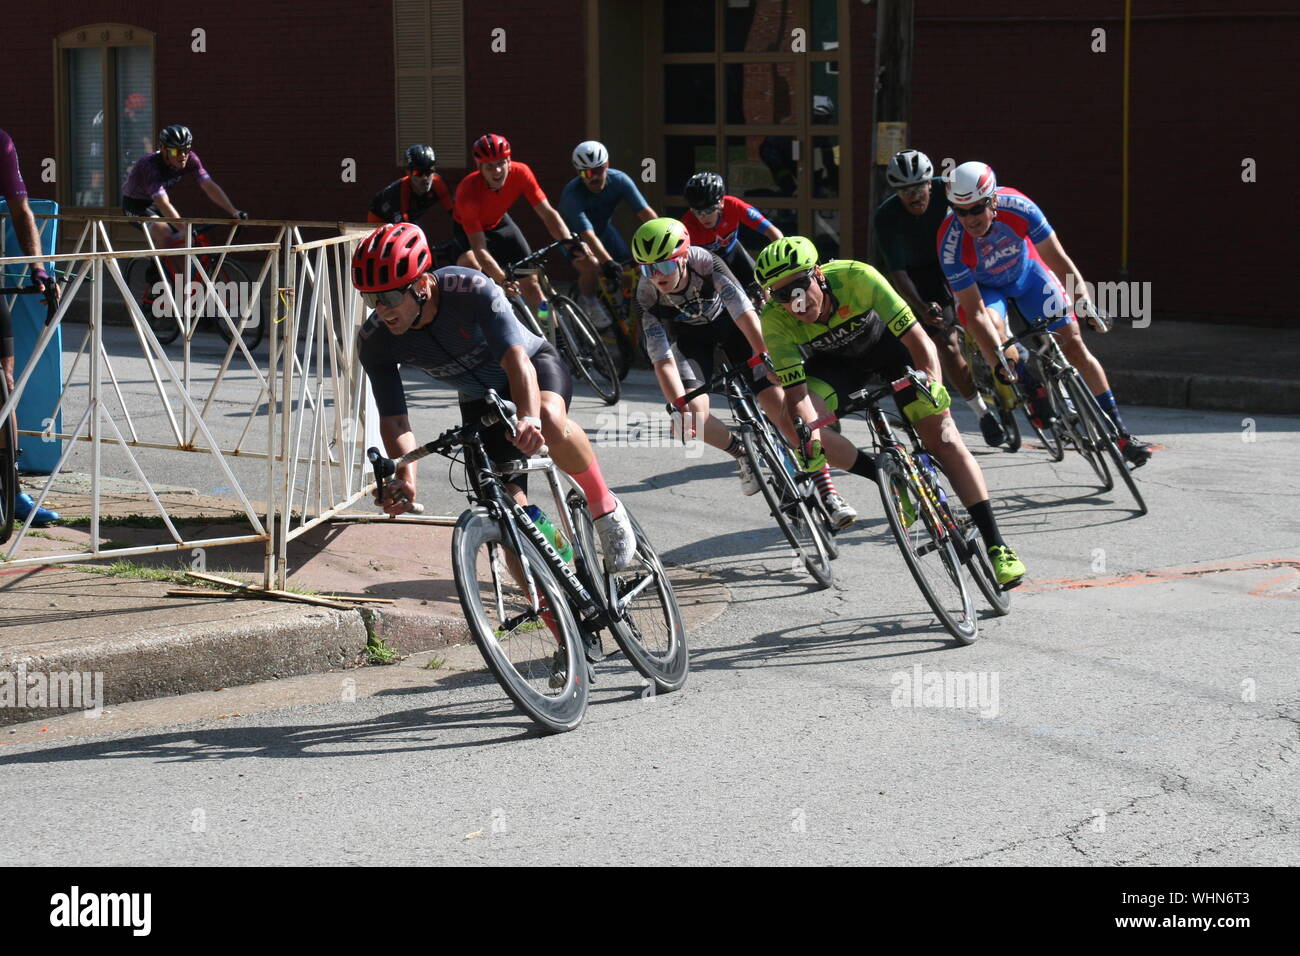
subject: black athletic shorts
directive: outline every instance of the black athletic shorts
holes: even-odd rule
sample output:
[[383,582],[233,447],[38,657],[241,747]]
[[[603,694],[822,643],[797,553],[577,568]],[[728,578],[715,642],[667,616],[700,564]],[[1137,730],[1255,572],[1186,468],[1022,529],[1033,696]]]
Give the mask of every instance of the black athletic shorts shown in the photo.
[[[673,344],[673,354],[684,385],[689,392],[708,382],[713,374],[714,347],[720,347],[733,367],[744,368],[754,353],[743,334],[726,313],[707,325],[694,325],[678,322],[674,324],[677,339]],[[751,390],[756,396],[771,385],[765,374],[756,369],[755,374],[749,384]]]
[[144,200],[123,196],[123,213],[128,216],[157,218],[162,216],[161,212],[151,200]]
[[[571,402],[573,385],[570,372],[552,345],[548,342],[530,358],[536,372],[539,391],[550,392],[561,395],[567,410]],[[496,462],[519,459],[522,453],[510,442],[504,422],[498,422],[481,431],[488,455]],[[459,401],[462,424],[480,421],[492,408],[484,398]],[[512,476],[508,479],[527,491],[527,473]],[[502,398],[512,400],[508,388]]]
[[[836,397],[833,410],[843,406],[851,393],[904,377],[912,361],[910,353],[897,337],[887,333],[864,355],[855,359],[833,356],[818,356],[804,363],[809,389],[820,394],[830,407],[828,394],[833,393]],[[893,394],[901,415],[905,406],[916,398],[914,386]]]
[[[504,270],[509,263],[517,262],[530,254],[531,249],[521,231],[508,214],[505,214],[495,228],[484,230],[488,252]],[[460,255],[472,250],[468,236],[458,221],[453,220],[453,238],[458,245]]]

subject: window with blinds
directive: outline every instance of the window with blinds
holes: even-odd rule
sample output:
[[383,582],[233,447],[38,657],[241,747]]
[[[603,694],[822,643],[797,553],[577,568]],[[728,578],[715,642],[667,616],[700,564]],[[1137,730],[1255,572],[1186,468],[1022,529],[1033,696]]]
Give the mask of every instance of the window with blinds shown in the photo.
[[67,172],[58,177],[62,203],[85,208],[112,208],[120,203],[121,186],[134,161],[152,151],[155,132],[153,33],[122,24],[99,24],[69,30],[56,39],[56,77],[61,89],[58,96],[60,160],[58,168]]
[[394,24],[396,127],[396,163],[401,166],[405,149],[412,144],[423,143],[433,147],[440,165],[463,167],[468,165],[468,146],[465,136],[465,102],[463,16],[463,0],[393,0]]

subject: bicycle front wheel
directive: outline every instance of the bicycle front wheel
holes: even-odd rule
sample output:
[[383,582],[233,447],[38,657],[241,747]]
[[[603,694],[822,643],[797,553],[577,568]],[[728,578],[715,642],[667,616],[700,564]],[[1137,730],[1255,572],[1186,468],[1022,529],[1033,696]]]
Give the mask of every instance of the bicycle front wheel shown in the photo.
[[[571,731],[582,721],[588,698],[588,670],[582,641],[560,584],[536,546],[520,533],[522,554],[514,553],[501,525],[482,509],[467,510],[454,529],[452,546],[454,579],[468,626],[487,664],[507,694],[523,712],[548,733]],[[530,570],[542,607],[534,612],[526,589],[520,585],[521,557]]]
[[973,600],[965,581],[962,564],[949,531],[941,525],[934,524],[922,501],[926,492],[910,476],[908,467],[895,451],[888,450],[877,456],[878,484],[888,522],[908,567],[927,602],[946,630],[962,644],[971,644],[979,637]]
[[1115,427],[1089,390],[1085,389],[1082,382],[1077,378],[1072,377],[1070,389],[1078,405],[1092,421],[1093,429],[1096,433],[1102,450],[1110,460],[1111,471],[1118,473],[1133,497],[1140,515],[1146,515],[1149,509],[1130,469],[1116,441],[1117,435]]
[[1094,471],[1103,491],[1110,491],[1114,486],[1114,479],[1108,468],[1103,447],[1106,440],[1104,427],[1088,412],[1091,399],[1076,370],[1068,369],[1056,387],[1061,391],[1052,393],[1058,419],[1064,423],[1071,443]]
[[[251,300],[252,283],[245,268],[237,262],[227,259],[213,278],[214,287],[222,299],[222,303],[250,353],[261,343],[264,331],[260,303]],[[204,313],[212,317],[223,340],[229,344],[232,340],[232,331],[214,304]]]
[[558,295],[551,299],[552,312],[558,327],[557,343],[561,336],[575,370],[608,406],[615,404],[621,395],[620,377],[603,340],[597,333],[585,313],[568,296]]
[[543,338],[548,338],[544,330],[542,330],[531,310],[521,296],[511,294],[508,298],[516,317],[522,325],[534,334]]

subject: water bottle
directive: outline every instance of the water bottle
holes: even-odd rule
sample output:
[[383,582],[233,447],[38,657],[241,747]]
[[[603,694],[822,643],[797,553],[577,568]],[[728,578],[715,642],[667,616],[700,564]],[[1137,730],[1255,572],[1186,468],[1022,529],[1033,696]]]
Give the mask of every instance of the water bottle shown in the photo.
[[937,489],[940,502],[946,504],[946,494],[940,481],[930,457],[928,453],[919,453],[918,458],[922,466],[931,478],[936,489]]
[[551,317],[551,309],[548,301],[544,299],[539,303],[537,310],[537,318],[544,337],[550,339]]
[[563,535],[537,506],[530,504],[525,507],[525,511],[533,522],[539,529],[565,562],[571,561],[573,557],[573,550],[571,545]]

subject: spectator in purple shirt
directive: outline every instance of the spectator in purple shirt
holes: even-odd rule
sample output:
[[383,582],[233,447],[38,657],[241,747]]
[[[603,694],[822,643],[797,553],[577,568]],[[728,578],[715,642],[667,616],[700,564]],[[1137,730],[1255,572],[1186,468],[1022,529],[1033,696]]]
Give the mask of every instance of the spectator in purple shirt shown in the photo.
[[[181,214],[170,200],[167,190],[187,176],[193,176],[201,188],[214,203],[227,211],[232,218],[247,219],[248,215],[235,207],[222,189],[205,170],[197,154],[192,149],[193,136],[188,127],[172,124],[159,133],[159,150],[143,157],[132,166],[123,187],[123,210],[127,216],[181,218]],[[156,246],[174,244],[180,231],[167,223],[156,223],[149,226]]]
[[[34,215],[28,203],[27,189],[21,174],[15,146],[11,137],[0,128],[0,197],[6,200],[20,248],[26,256],[38,256],[42,254],[39,235]],[[14,363],[12,339],[13,335],[8,312],[0,298],[0,368],[11,388]],[[31,267],[30,278],[32,283],[44,290],[50,290],[57,300],[58,288],[41,264]],[[0,286],[17,285],[12,266],[0,282]]]

